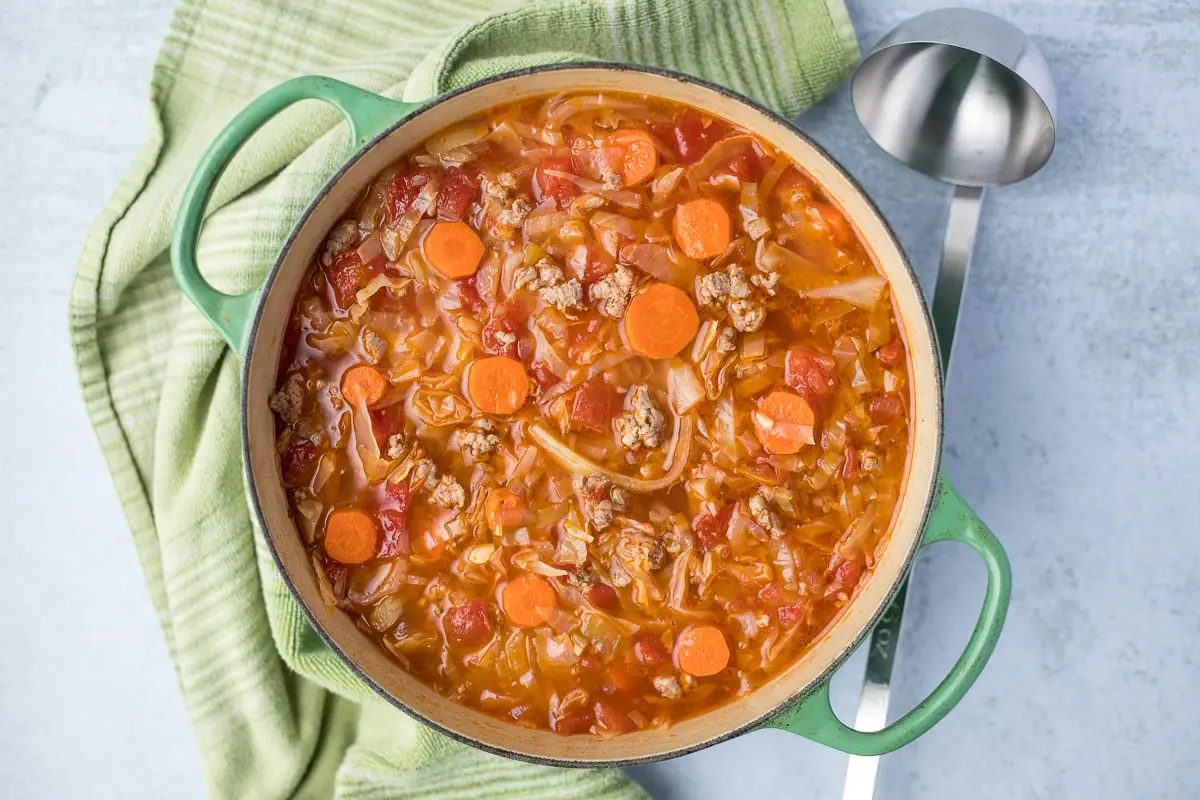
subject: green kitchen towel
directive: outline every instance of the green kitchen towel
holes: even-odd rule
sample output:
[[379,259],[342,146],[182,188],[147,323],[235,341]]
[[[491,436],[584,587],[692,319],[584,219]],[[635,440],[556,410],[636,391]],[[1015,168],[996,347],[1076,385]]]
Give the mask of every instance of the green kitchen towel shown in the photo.
[[[114,197],[89,232],[69,305],[71,332],[84,398],[123,505],[204,761],[209,791],[213,797],[633,798],[645,793],[617,771],[551,769],[485,754],[438,735],[377,698],[324,646],[289,595],[250,519],[240,471],[238,358],[175,287],[167,248],[181,192],[205,148],[232,116],[259,93],[297,74],[322,73],[395,98],[421,99],[503,71],[546,62],[604,59],[670,67],[734,88],[791,117],[837,85],[858,56],[856,41],[841,0],[566,0],[526,3],[509,0],[182,0],[153,71],[148,138]],[[245,291],[262,281],[295,219],[346,154],[347,128],[335,110],[308,101],[286,111],[257,134],[222,177],[199,246],[199,261],[212,282],[227,291]]]

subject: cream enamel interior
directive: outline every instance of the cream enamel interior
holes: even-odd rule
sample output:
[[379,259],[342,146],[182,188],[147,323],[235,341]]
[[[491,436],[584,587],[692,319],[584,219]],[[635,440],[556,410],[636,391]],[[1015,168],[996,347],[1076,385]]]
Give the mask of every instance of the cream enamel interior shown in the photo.
[[[343,655],[390,698],[447,731],[488,748],[528,758],[577,764],[661,758],[707,744],[766,717],[790,700],[811,690],[866,632],[910,564],[935,484],[940,432],[940,388],[932,333],[920,292],[892,235],[856,185],[826,156],[790,128],[758,110],[714,89],[663,74],[599,67],[584,67],[520,74],[455,95],[423,111],[385,137],[349,167],[319,201],[294,236],[263,299],[256,333],[250,341],[245,385],[248,464],[268,535],[292,589]],[[635,733],[608,740],[518,728],[449,701],[408,675],[341,612],[329,612],[322,603],[309,559],[288,510],[274,450],[274,422],[266,404],[276,377],[282,335],[298,285],[323,237],[378,172],[428,136],[462,118],[498,104],[564,90],[615,90],[655,95],[705,109],[759,134],[804,167],[842,208],[868,244],[890,284],[911,366],[911,457],[885,556],[849,607],[802,658],[780,676],[743,699],[661,731]]]

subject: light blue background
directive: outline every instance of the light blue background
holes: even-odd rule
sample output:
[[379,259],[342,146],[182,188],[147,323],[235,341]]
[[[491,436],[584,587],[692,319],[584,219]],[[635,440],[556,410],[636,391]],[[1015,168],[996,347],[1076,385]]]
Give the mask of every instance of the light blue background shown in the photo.
[[[1037,38],[1060,87],[1059,146],[1048,167],[1031,181],[988,193],[947,392],[946,468],[954,483],[1010,549],[1016,585],[1008,626],[987,672],[959,708],[920,742],[882,761],[879,797],[918,799],[1194,797],[1200,726],[1196,665],[1200,652],[1200,255],[1200,9],[1187,2],[997,0],[974,4],[1007,17]],[[200,767],[171,669],[110,484],[80,406],[65,331],[66,291],[87,226],[106,200],[143,137],[149,70],[173,5],[169,0],[0,0],[0,318],[10,321],[0,342],[0,398],[4,556],[0,558],[0,607],[5,609],[0,665],[0,794],[14,798],[201,797]],[[635,774],[660,798],[839,797],[846,757],[787,734],[768,730]],[[856,125],[845,88],[804,117],[801,124],[860,179],[895,226],[926,286],[932,283],[949,194],[946,188],[907,171],[878,152]],[[937,682],[961,650],[982,596],[983,571],[968,553],[941,546],[921,558],[905,628],[893,706],[906,710]],[[851,0],[850,9],[865,49],[900,20],[939,3]],[[861,662],[855,659],[835,681],[835,701],[852,717]]]

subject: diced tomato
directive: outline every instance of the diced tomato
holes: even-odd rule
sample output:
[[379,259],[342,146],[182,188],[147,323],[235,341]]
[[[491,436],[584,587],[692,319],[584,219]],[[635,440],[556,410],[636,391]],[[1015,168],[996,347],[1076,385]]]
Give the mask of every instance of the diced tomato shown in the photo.
[[737,177],[740,181],[747,182],[754,180],[754,168],[749,153],[742,153],[733,157],[728,164],[722,169],[718,170],[719,173],[729,174]]
[[411,172],[399,174],[392,179],[387,188],[388,202],[385,209],[386,215],[389,223],[394,224],[408,211],[413,202],[430,179],[430,174],[423,169]]
[[552,718],[552,729],[560,735],[566,736],[587,733],[595,722],[593,709],[586,708],[573,711],[565,715]]
[[738,614],[750,609],[751,605],[746,599],[739,597],[734,597],[725,606],[726,613],[733,614]]
[[388,498],[394,505],[396,509],[402,513],[407,513],[411,500],[411,489],[407,480],[393,482],[389,480],[386,484],[386,494]]
[[568,326],[567,333],[568,353],[571,359],[578,360],[581,354],[592,347],[595,341],[595,336],[604,324],[602,319],[598,317],[591,318],[574,323]]
[[662,143],[670,145],[674,143],[675,137],[675,127],[672,123],[666,122],[649,122],[648,126],[650,133]]
[[669,652],[658,636],[648,631],[643,631],[634,636],[633,649],[635,656],[640,663],[650,667],[668,663],[671,657]]
[[481,646],[491,638],[493,630],[493,624],[487,604],[481,601],[476,600],[453,608],[443,617],[443,629],[448,640],[454,644],[471,647]]
[[904,410],[902,401],[898,397],[889,395],[872,398],[867,405],[868,414],[873,422],[884,423],[892,421],[902,415]]
[[754,167],[753,172],[755,180],[759,180],[770,168],[774,163],[775,159],[764,150],[757,140],[753,140],[750,147],[751,153],[751,161]]
[[308,443],[301,443],[289,447],[281,457],[281,471],[284,483],[294,485],[305,479],[316,462],[318,454],[317,448],[313,445]]
[[787,351],[785,366],[785,382],[807,400],[814,407],[823,402],[832,392],[834,387],[833,374],[836,364],[833,357],[800,348],[792,348]]
[[436,200],[436,208],[439,219],[448,220],[462,220],[470,205],[478,199],[480,192],[480,184],[477,177],[457,166],[452,166],[447,169]]
[[615,391],[602,374],[597,374],[583,383],[576,391],[571,409],[570,418],[571,426],[578,430],[585,429],[604,434],[610,431],[615,404]]
[[849,560],[842,563],[838,566],[835,572],[835,580],[845,588],[850,589],[857,586],[863,571],[863,562],[856,560]]
[[792,628],[799,624],[804,620],[808,613],[808,604],[803,601],[781,606],[777,612],[777,616],[780,623],[784,628]]
[[347,309],[354,304],[356,295],[361,286],[363,279],[364,268],[355,250],[349,250],[339,255],[326,270],[326,274],[333,289],[336,302],[340,308]]
[[324,565],[325,573],[335,596],[338,600],[345,599],[349,575],[347,566],[326,557]]
[[684,113],[676,123],[674,132],[675,146],[681,162],[685,164],[691,164],[700,160],[714,144],[725,136],[726,128],[721,122],[713,121],[706,126],[697,112],[689,111]]
[[477,287],[474,275],[470,277],[461,279],[454,281],[460,302],[466,310],[473,312],[481,308],[484,304]]
[[844,453],[845,460],[843,465],[842,476],[844,480],[851,481],[858,481],[861,477],[862,473],[858,449],[852,446],[847,446]]
[[631,718],[615,703],[606,699],[601,699],[594,702],[593,711],[596,724],[599,731],[604,733],[623,734],[636,730],[636,726]]
[[377,515],[382,535],[376,557],[383,558],[393,558],[402,554],[407,554],[411,552],[410,540],[406,513],[393,509],[382,509]]
[[618,603],[618,597],[615,591],[611,586],[601,583],[597,583],[591,589],[586,592],[586,597],[589,602],[600,608],[615,607]]
[[369,411],[373,431],[377,445],[381,453],[386,453],[389,438],[400,431],[401,423],[397,421],[391,407]]
[[[483,327],[481,337],[484,350],[491,355],[503,355],[512,358],[518,358],[518,344],[517,339],[519,328],[510,316],[494,317]],[[511,341],[507,338],[511,336]]]
[[698,515],[692,522],[692,526],[704,550],[712,549],[727,538],[729,525],[735,507],[734,504],[727,504],[716,512]]
[[783,599],[783,591],[778,583],[773,581],[768,583],[759,591],[758,596],[759,600],[768,607],[774,607],[779,605]]
[[571,181],[545,173],[551,171],[574,174],[571,156],[551,156],[542,160],[534,172],[533,189],[534,198],[540,203],[547,197],[552,197],[560,208],[566,208],[572,199],[580,194],[580,188]]
[[902,342],[898,339],[894,339],[878,348],[876,352],[876,356],[883,365],[889,368],[895,367],[902,361],[904,353]]
[[615,660],[608,668],[605,683],[601,690],[607,694],[625,693],[633,691],[638,685],[639,677],[633,674],[625,663]]
[[559,383],[560,379],[552,370],[548,364],[543,361],[535,361],[532,366],[532,371],[534,379],[543,393]]

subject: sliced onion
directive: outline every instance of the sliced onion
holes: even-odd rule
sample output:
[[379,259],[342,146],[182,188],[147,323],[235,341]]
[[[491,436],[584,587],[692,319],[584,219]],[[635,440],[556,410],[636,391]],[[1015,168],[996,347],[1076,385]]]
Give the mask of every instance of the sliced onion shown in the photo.
[[391,462],[381,457],[368,410],[364,403],[355,403],[352,407],[352,418],[356,449],[363,467],[365,475],[368,481],[374,483],[386,478],[391,469]]
[[840,556],[848,560],[861,559],[866,553],[868,540],[874,530],[877,513],[877,504],[872,502],[863,514],[854,521],[835,545],[835,552]]
[[621,248],[620,253],[621,260],[637,267],[648,274],[662,281],[675,284],[678,279],[676,265],[671,258],[669,247],[663,245],[647,244],[634,244]]
[[546,363],[555,375],[566,375],[570,369],[548,340],[541,326],[536,324],[529,326],[537,347],[535,356]]
[[764,175],[760,183],[760,195],[764,197],[769,196],[775,185],[790,165],[790,160],[784,157],[778,157],[770,168]]
[[527,219],[544,216],[556,212],[558,208],[557,202],[554,198],[548,197],[538,204],[528,215]]
[[573,183],[586,192],[599,195],[621,206],[636,209],[641,208],[641,195],[636,192],[625,190],[608,190],[599,182],[570,173],[557,170],[544,170],[544,174],[555,178]]
[[800,293],[813,299],[835,299],[844,301],[861,308],[871,308],[880,300],[887,283],[882,276],[865,276],[864,277],[830,286],[804,291]]
[[708,151],[702,159],[688,169],[687,177],[692,186],[695,187],[706,181],[718,167],[725,166],[738,152],[747,147],[754,141],[750,135],[735,135],[719,141]]
[[614,367],[635,356],[630,350],[623,348],[621,350],[608,352],[599,358],[584,372],[579,372],[573,380],[563,380],[547,391],[542,402],[547,402],[569,391],[594,376],[602,373]]
[[376,259],[384,254],[381,242],[378,233],[373,233],[361,242],[356,251],[359,260],[364,264],[369,264]]
[[657,178],[651,183],[651,189],[653,197],[655,201],[666,199],[677,187],[685,172],[684,167],[677,167]]
[[706,398],[704,388],[691,365],[679,359],[673,359],[667,377],[667,384],[669,403],[673,412],[678,415],[684,415]]
[[643,118],[650,115],[649,109],[642,104],[616,100],[610,96],[599,94],[593,95],[564,98],[560,97],[550,99],[543,108],[543,117],[546,124],[552,127],[559,127],[576,114],[586,111],[603,109],[629,112]]
[[528,446],[523,448],[519,459],[515,462],[512,470],[507,477],[507,482],[510,486],[521,481],[533,468],[537,462],[538,456],[538,450],[534,447]]
[[384,289],[390,289],[399,293],[407,291],[412,282],[412,277],[394,277],[386,273],[380,273],[355,294],[355,304],[364,307],[377,292]]
[[736,463],[737,455],[734,404],[734,400],[732,391],[726,391],[717,402],[714,419],[714,439],[718,449],[718,453],[732,463]]
[[489,125],[483,121],[474,121],[453,128],[435,136],[426,141],[426,150],[432,155],[440,157],[452,150],[481,141],[489,135]]
[[688,414],[678,420],[678,429],[670,459],[671,466],[660,478],[649,480],[630,477],[608,469],[576,452],[540,423],[534,423],[529,430],[530,436],[552,457],[565,467],[580,475],[599,474],[615,484],[634,492],[645,493],[655,492],[673,485],[680,478],[690,456],[695,420],[695,414]]
[[388,259],[392,261],[398,261],[400,254],[422,217],[433,205],[440,189],[441,177],[434,174],[425,184],[409,208],[394,227],[384,229],[381,235],[381,245]]
[[636,222],[622,215],[610,212],[598,211],[592,215],[590,222],[593,227],[598,228],[612,230],[630,239],[640,239],[644,231],[644,225]]
[[523,224],[523,234],[528,239],[539,239],[561,228],[568,220],[568,212],[556,212],[535,217],[528,217]]
[[757,241],[763,238],[770,230],[770,224],[760,216],[760,208],[758,190],[756,183],[747,183],[742,185],[740,195],[739,210],[745,232],[753,240]]
[[778,272],[782,283],[790,289],[802,294],[810,290],[828,286],[834,274],[808,259],[763,237],[758,243],[755,253],[755,265],[761,272]]

